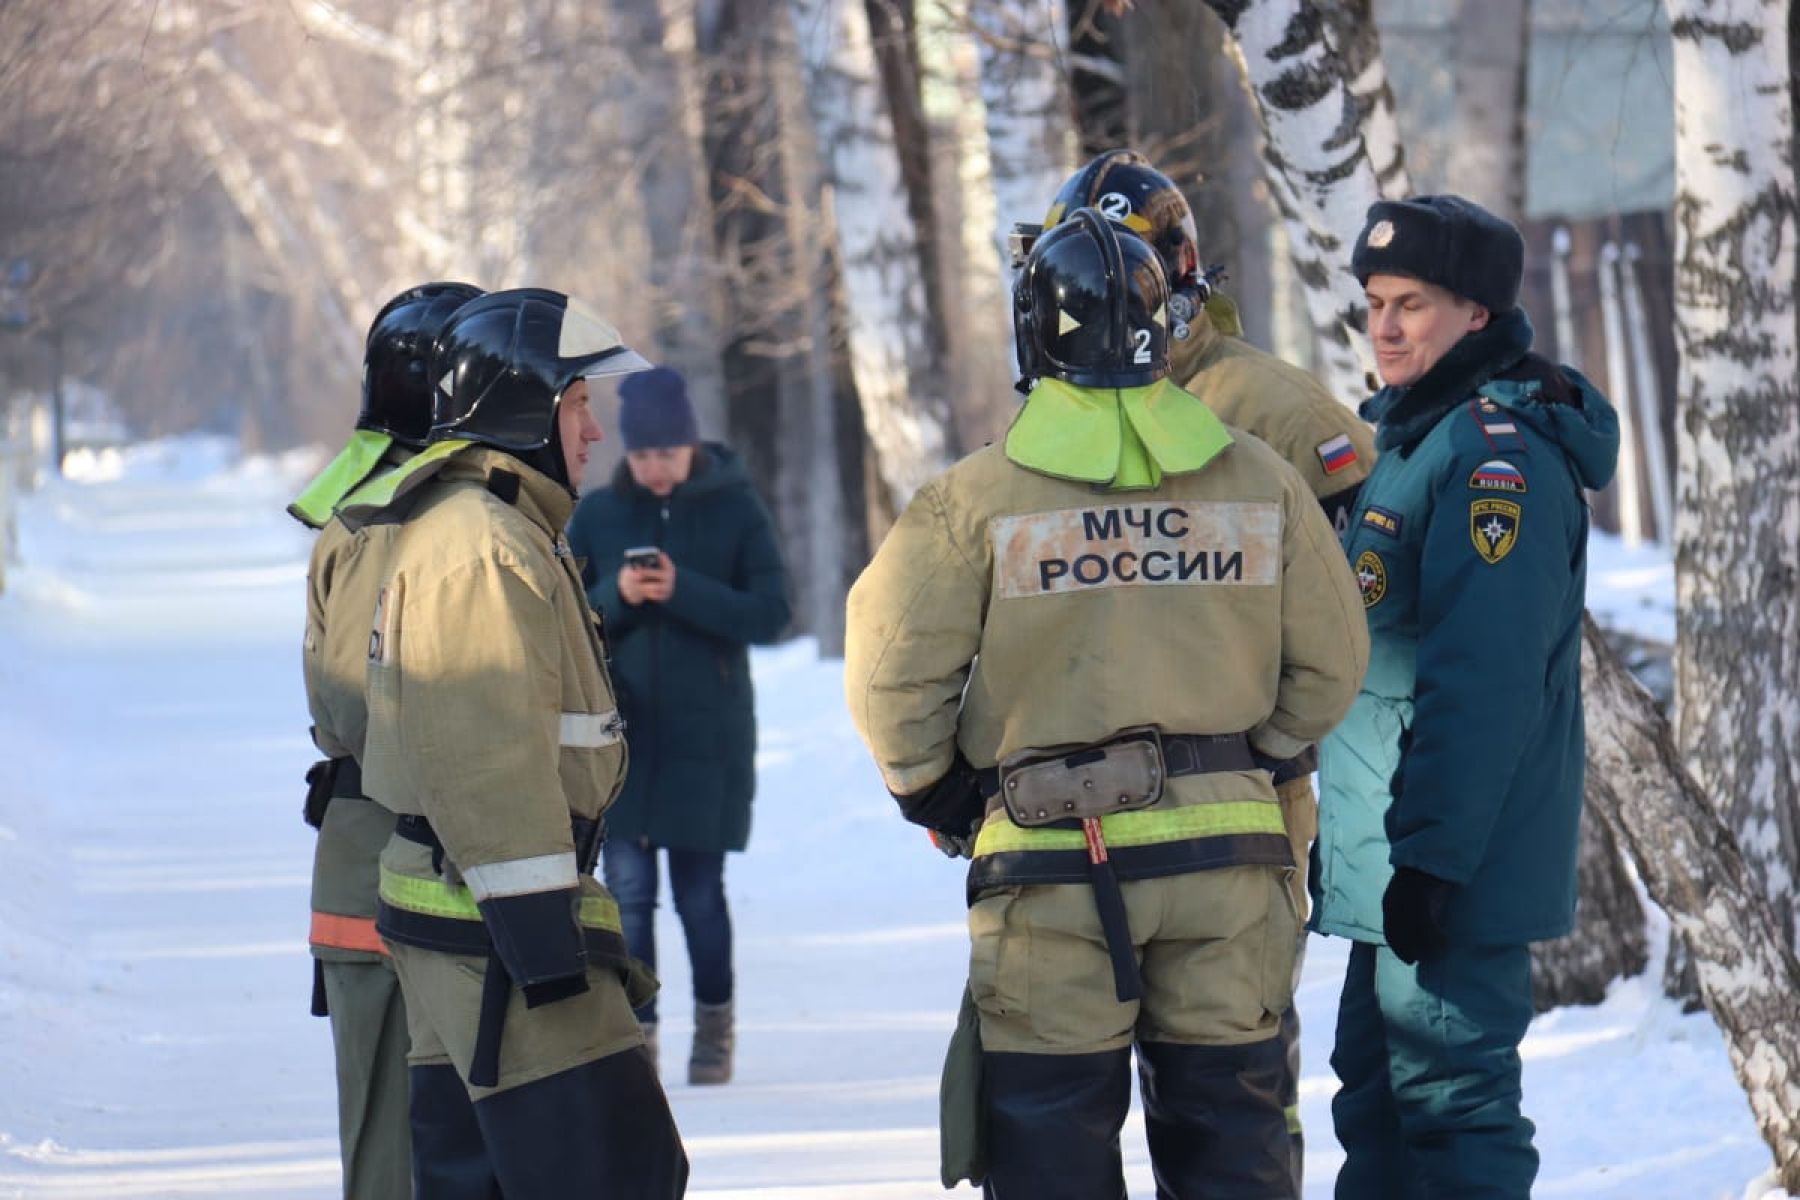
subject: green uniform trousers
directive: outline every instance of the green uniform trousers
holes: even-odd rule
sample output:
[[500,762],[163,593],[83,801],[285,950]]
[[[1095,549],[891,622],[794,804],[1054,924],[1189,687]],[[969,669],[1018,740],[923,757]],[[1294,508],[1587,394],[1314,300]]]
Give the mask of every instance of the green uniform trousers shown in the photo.
[[394,969],[388,961],[325,962],[321,965],[335,1052],[343,1187],[345,1200],[408,1200],[412,1196],[409,1112],[408,1037],[405,1008]]
[[1387,947],[1358,941],[1352,949],[1341,998],[1332,1065],[1342,1085],[1332,1104],[1336,1134],[1347,1155],[1336,1182],[1336,1200],[1528,1200],[1538,1165],[1531,1122],[1521,1114],[1521,1066],[1518,1048],[1532,1015],[1528,946],[1452,946],[1414,967],[1401,962]]

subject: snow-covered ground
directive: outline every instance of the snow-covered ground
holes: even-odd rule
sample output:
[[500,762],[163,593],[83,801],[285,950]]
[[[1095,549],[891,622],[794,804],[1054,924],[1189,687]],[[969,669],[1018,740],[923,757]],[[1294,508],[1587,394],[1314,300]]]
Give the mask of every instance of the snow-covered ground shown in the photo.
[[[50,485],[21,503],[22,557],[0,599],[0,1158],[0,1195],[62,1197],[333,1196],[337,1186],[331,1058],[326,1024],[308,1016],[307,886],[312,834],[300,821],[301,774],[311,759],[298,666],[306,534],[281,512],[308,461],[234,463],[226,444],[186,439],[80,463],[81,480]],[[936,1076],[965,970],[961,871],[898,819],[850,727],[840,699],[839,666],[800,641],[756,656],[762,731],[757,827],[751,851],[730,861],[742,1025],[738,1080],[724,1089],[689,1089],[679,1081],[689,1029],[688,979],[672,914],[664,914],[665,1060],[699,1198],[925,1199],[936,1195]],[[1608,1200],[1780,1200],[1768,1181],[1769,1162],[1709,1017],[1682,1015],[1644,979],[1619,984],[1601,1007],[1558,1011],[1536,1021],[1524,1046],[1526,1098],[1544,1160],[1537,1196]],[[1341,1155],[1331,1137],[1329,1047],[1346,943],[1314,939],[1302,991],[1309,1199],[1327,1197]],[[1669,608],[1667,560],[1596,546],[1595,592],[1647,634]],[[1137,1117],[1125,1132],[1132,1195],[1154,1194]]]

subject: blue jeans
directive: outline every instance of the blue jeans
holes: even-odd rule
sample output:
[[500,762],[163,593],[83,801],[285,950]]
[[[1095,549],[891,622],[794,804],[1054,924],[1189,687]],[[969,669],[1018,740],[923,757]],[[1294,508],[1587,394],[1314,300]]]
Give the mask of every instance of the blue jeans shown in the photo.
[[[667,849],[673,902],[684,929],[691,969],[695,1001],[714,1005],[729,1002],[733,997],[732,930],[723,886],[724,852]],[[603,848],[604,881],[618,903],[628,952],[654,969],[656,965],[654,918],[658,889],[657,848],[640,839],[608,839]],[[653,1022],[657,1019],[654,999],[636,1012],[641,1022]]]

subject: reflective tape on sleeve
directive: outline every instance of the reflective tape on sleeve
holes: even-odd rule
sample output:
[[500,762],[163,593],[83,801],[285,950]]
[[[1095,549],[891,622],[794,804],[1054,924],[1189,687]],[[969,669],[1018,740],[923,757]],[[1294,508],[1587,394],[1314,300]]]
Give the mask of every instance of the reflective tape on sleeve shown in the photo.
[[469,890],[477,902],[485,899],[569,889],[577,887],[578,869],[574,852],[559,853],[490,863],[464,868],[462,874]]
[[561,713],[560,744],[565,747],[580,748],[601,748],[615,744],[621,740],[622,722],[616,710],[603,713]]

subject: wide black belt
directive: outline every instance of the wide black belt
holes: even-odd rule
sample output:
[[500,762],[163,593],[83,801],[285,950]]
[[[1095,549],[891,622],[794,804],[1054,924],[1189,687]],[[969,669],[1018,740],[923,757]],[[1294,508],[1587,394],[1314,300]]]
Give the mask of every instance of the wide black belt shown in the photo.
[[[1201,774],[1255,770],[1261,767],[1244,733],[1214,735],[1164,734],[1159,736],[1166,777],[1171,778]],[[984,798],[990,798],[1000,791],[998,767],[977,769],[977,781]]]
[[[605,836],[604,818],[592,819],[571,815],[571,829],[574,840],[578,874],[584,875],[591,874],[597,864]],[[405,839],[433,850],[433,868],[441,874],[445,855],[444,846],[427,818],[421,815],[408,815],[397,817],[395,832]]]

